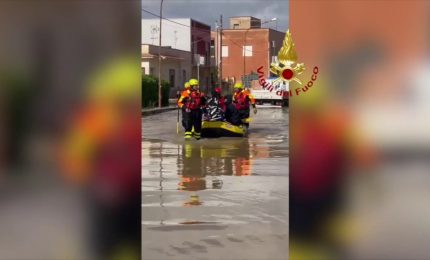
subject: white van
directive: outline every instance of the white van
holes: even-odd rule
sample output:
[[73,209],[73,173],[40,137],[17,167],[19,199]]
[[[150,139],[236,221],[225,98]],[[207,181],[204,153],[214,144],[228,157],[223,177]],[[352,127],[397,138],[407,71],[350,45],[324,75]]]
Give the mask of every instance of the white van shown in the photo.
[[[256,101],[257,106],[275,106],[277,107],[288,106],[288,96],[289,86],[288,82],[277,87],[275,87],[272,91],[263,88],[260,84],[258,80],[252,80],[250,91]],[[267,83],[271,84],[276,78],[264,79]]]

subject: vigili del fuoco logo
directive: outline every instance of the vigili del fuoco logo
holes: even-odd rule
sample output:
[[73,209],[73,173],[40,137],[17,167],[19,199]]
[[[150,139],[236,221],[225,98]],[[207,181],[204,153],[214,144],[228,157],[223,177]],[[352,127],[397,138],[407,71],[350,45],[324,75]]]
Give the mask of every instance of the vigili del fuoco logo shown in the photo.
[[290,31],[288,30],[285,35],[283,45],[277,55],[278,59],[276,63],[271,63],[269,71],[278,76],[272,83],[266,81],[262,66],[257,69],[259,82],[263,89],[271,91],[276,91],[276,94],[282,96],[289,96],[298,95],[305,92],[312,87],[317,78],[319,69],[316,65],[313,69],[313,74],[311,78],[304,87],[297,87],[294,92],[286,87],[286,83],[294,81],[301,85],[304,85],[298,76],[305,71],[304,63],[297,63],[298,58],[297,55]]

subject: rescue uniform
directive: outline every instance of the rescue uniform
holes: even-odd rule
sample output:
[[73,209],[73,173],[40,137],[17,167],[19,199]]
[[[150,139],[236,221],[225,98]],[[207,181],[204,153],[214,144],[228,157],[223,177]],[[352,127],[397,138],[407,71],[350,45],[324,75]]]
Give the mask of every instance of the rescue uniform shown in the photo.
[[191,91],[190,89],[184,89],[186,90],[182,91],[180,96],[178,100],[178,106],[183,109],[181,109],[182,113],[182,122],[181,120],[182,125],[184,128],[184,129],[186,128],[185,117],[186,117],[185,113],[186,113],[184,108],[182,106],[179,101],[182,98],[180,97],[185,97],[190,96],[188,95],[192,92]]
[[244,119],[249,118],[250,114],[250,103],[255,109],[255,101],[252,95],[246,90],[242,90],[234,93],[233,98],[233,102],[238,112],[240,119]]
[[178,105],[182,110],[183,119],[182,117],[182,123],[185,129],[185,138],[187,139],[191,138],[193,134],[192,130],[194,126],[194,135],[196,139],[200,139],[202,119],[202,108],[204,107],[206,100],[203,93],[202,93],[197,90],[187,90],[182,93],[178,101]]

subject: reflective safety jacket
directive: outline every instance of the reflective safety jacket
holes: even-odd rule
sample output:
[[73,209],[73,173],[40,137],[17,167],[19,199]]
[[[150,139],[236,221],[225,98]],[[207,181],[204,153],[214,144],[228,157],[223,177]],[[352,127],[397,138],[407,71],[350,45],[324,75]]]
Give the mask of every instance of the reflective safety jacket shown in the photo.
[[255,106],[255,101],[254,97],[250,94],[248,90],[243,90],[239,92],[235,92],[233,96],[233,101],[236,107],[236,109],[240,110],[249,109],[250,104],[253,104],[251,105]]
[[199,90],[194,91],[188,90],[186,90],[182,92],[180,97],[178,101],[178,106],[181,108],[187,108],[191,110],[196,110],[202,108],[205,104],[206,99],[205,98],[204,94],[198,91]]

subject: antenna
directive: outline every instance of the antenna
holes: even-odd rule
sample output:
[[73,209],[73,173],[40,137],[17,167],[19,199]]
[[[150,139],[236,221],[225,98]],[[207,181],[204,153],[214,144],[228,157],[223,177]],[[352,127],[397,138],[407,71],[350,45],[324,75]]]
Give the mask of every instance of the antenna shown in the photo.
[[155,25],[151,25],[151,35],[152,35],[150,39],[152,40],[152,45],[154,45],[154,40],[159,38],[154,36],[159,32],[159,26]]

